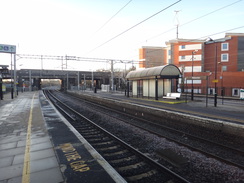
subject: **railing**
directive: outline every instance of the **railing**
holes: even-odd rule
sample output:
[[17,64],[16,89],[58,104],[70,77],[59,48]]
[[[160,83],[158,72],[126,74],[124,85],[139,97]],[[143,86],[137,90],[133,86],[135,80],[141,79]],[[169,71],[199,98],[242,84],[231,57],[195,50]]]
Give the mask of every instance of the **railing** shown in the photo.
[[[233,97],[240,98],[240,90],[244,88],[238,87],[240,88],[236,87],[218,87],[216,88],[217,96],[229,97]],[[208,87],[210,88],[202,87],[193,87],[193,93],[196,94],[206,95],[206,94],[210,95],[210,96],[215,94],[215,88]],[[183,89],[181,89],[182,93],[186,93],[190,94],[192,89],[191,87],[186,88],[186,87]]]

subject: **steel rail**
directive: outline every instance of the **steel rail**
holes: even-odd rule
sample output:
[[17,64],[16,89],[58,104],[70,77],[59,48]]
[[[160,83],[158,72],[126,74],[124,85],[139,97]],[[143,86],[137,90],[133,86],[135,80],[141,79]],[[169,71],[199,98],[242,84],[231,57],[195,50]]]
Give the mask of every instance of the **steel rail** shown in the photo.
[[[52,101],[48,96],[49,95],[57,101],[53,102],[53,104],[58,108],[62,108],[61,110],[65,113],[66,116],[73,120],[77,120],[65,110],[67,110],[71,111],[81,118],[84,119],[101,131],[104,133],[105,133],[110,137],[111,137],[118,142],[127,149],[128,149],[138,156],[143,159],[148,163],[154,167],[158,167],[156,168],[165,171],[170,174],[174,177],[181,180],[183,182],[188,182],[186,183],[190,182],[188,181],[182,177],[166,167],[160,164],[136,149],[127,143],[117,137],[109,132],[105,129],[101,127],[86,117],[64,103],[56,97],[49,92],[47,94],[45,91],[45,95]],[[61,105],[65,107],[65,109],[64,110],[61,106]]]
[[[111,108],[109,108],[100,104],[85,100],[86,102],[101,108],[124,115],[128,116],[128,117],[149,123],[152,125],[169,130],[175,133],[183,134],[187,137],[196,139],[200,141],[224,148],[228,150],[235,151],[235,152],[240,154],[244,154],[244,151],[240,149],[238,149],[225,145],[211,141],[210,140],[195,136],[196,135],[192,135],[183,131],[178,130],[162,125],[160,125],[156,123],[128,114],[119,111]],[[227,164],[235,166],[239,168],[244,169],[244,165],[225,159],[219,156],[201,149],[199,148],[194,147],[188,144],[181,142],[178,140],[176,140],[165,135],[163,135],[147,128],[145,128],[140,125],[136,125],[132,123],[122,119],[114,117],[115,118],[135,126],[141,129],[145,130],[158,136],[163,137],[169,140],[184,146],[192,150],[197,151],[210,157],[214,158]],[[71,96],[76,98],[82,100],[81,98],[71,95]],[[111,113],[106,113],[107,116],[108,114],[111,118]]]

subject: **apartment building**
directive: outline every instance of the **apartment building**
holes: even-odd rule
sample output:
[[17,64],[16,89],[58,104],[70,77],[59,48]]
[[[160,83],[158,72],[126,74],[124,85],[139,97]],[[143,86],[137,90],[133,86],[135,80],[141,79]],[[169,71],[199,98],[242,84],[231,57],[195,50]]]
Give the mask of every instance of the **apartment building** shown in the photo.
[[210,73],[210,79],[209,86],[211,91],[215,92],[215,82],[217,86],[217,91],[218,95],[236,96],[240,96],[240,88],[244,88],[244,33],[226,33],[225,37],[220,39],[213,40],[211,39],[205,42],[204,49],[204,67],[203,72],[207,72]]
[[190,92],[193,88],[194,92],[194,93],[199,92],[199,88],[202,84],[202,80],[198,79],[202,75],[202,71],[203,65],[202,66],[203,54],[204,42],[203,40],[181,39],[174,39],[176,40],[171,40],[167,42],[166,41],[167,49],[167,53],[168,53],[166,57],[167,61],[167,63],[171,63],[179,67],[182,73],[182,78],[184,78],[179,80],[180,85],[179,88],[183,89],[183,91],[187,91]]
[[139,59],[142,60],[144,60],[139,63],[139,68],[147,68],[159,66],[166,65],[165,59],[166,55],[166,48],[162,47],[155,47],[145,46],[139,49]]
[[184,39],[177,39],[166,41],[166,47],[142,47],[140,50],[140,59],[145,59],[145,61],[140,63],[140,67],[145,68],[169,64],[173,64],[179,67],[182,73],[182,79],[180,79],[177,88],[189,92],[193,91],[195,93],[206,94],[207,91],[210,94],[218,93],[216,95],[235,96],[240,96],[240,89],[244,87],[244,33],[226,33],[224,38],[213,40],[210,37],[208,40]]

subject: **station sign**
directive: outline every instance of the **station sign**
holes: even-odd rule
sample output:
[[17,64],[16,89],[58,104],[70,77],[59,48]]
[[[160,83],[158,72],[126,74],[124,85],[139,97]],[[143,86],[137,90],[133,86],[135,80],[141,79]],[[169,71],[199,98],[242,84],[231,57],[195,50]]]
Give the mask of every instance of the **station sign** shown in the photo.
[[0,44],[0,53],[16,53],[16,46],[14,45],[12,45]]

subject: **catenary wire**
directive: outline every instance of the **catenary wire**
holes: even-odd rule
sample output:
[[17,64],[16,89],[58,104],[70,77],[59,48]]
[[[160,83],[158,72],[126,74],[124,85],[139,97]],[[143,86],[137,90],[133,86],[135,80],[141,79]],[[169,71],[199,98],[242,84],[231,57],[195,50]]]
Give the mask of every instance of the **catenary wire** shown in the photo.
[[[212,36],[213,36],[224,33],[235,30],[239,29],[244,28],[244,24],[243,26],[237,27],[223,31],[215,33],[209,35],[203,36],[199,38],[193,39],[184,39],[184,42],[192,42],[200,40],[203,40]],[[156,52],[160,50],[151,50],[153,51],[149,51],[146,53]]]
[[90,53],[101,47],[106,44],[118,37],[134,28],[139,25],[150,19],[155,16],[171,7],[180,2],[182,0],[178,0],[178,1],[172,4],[156,13],[152,15],[140,22],[129,28],[115,36],[101,44],[90,51],[87,53]]
[[112,19],[124,9],[127,5],[131,3],[132,0],[131,0],[128,2],[118,11],[108,20],[96,31],[95,32],[94,34],[98,32],[109,23]]
[[[243,0],[239,0],[237,1],[236,1],[232,3],[217,9],[213,11],[203,15],[187,22],[182,24],[183,25],[179,25],[179,27],[181,27],[188,24],[200,19],[212,14],[226,8],[231,6],[242,1]],[[153,39],[154,39],[164,34],[173,30],[175,30],[175,27],[172,28],[164,32],[150,38],[146,39],[147,41]]]
[[[55,60],[65,60],[82,61],[86,61],[101,62],[105,62],[113,60],[118,62],[129,63],[139,63],[142,61],[134,60],[117,59],[105,58],[93,58],[85,57],[67,56],[63,56],[45,55],[38,55],[22,54],[18,54],[16,55],[20,58],[17,59],[24,59],[22,58],[28,59],[32,59]],[[208,37],[223,33],[234,30],[242,28],[244,28],[244,24],[243,26],[238,27],[227,30],[220,32],[215,33],[210,35],[204,36],[200,38],[194,40],[198,40],[202,38],[208,38]],[[187,40],[189,41],[193,40],[192,38],[191,40]],[[154,50],[157,51],[159,50]]]

